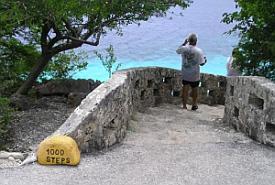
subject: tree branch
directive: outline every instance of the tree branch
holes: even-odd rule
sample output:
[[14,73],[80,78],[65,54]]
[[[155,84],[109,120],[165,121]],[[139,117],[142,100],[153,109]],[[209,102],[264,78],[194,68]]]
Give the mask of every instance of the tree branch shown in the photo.
[[61,37],[62,35],[59,29],[53,21],[52,26],[52,27],[57,37]]
[[49,32],[51,28],[46,20],[44,20],[44,24],[42,28],[41,36],[40,41],[41,39],[41,47],[42,53],[44,53],[48,51],[48,44],[47,39]]
[[101,32],[100,32],[96,34],[96,39],[93,43],[93,41],[88,41],[87,39],[92,35],[90,34],[91,35],[86,35],[86,38],[82,39],[80,39],[70,36],[68,38],[74,41],[79,42],[83,44],[87,44],[89,45],[96,46],[100,43],[99,42],[101,36]]
[[52,23],[52,27],[54,31],[54,32],[56,35],[54,38],[50,39],[48,46],[50,48],[51,48],[59,41],[63,39],[66,39],[66,37],[62,35],[61,31],[59,29],[53,21]]
[[57,46],[52,48],[51,51],[52,55],[54,55],[67,50],[76,48],[80,47],[83,43],[79,42],[74,42],[73,40],[73,42],[61,44]]
[[78,36],[77,35],[77,30],[73,27],[72,26],[70,22],[65,20],[64,18],[62,21],[66,24],[65,25],[66,29],[71,32],[74,37]]

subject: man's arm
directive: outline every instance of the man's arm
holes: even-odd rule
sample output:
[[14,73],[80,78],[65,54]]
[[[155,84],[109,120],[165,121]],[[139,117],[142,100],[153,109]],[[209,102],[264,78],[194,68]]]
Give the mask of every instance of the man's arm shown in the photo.
[[203,51],[200,49],[199,48],[200,53],[200,57],[198,58],[200,58],[199,65],[202,66],[206,64],[207,60],[206,56],[205,56]]
[[207,60],[206,56],[203,57],[204,62],[199,65],[202,66],[206,64]]
[[177,54],[181,54],[185,52],[186,48],[185,47],[188,42],[188,41],[189,40],[185,39],[184,43],[176,50]]
[[188,39],[185,39],[184,43],[181,45],[184,46],[188,43]]

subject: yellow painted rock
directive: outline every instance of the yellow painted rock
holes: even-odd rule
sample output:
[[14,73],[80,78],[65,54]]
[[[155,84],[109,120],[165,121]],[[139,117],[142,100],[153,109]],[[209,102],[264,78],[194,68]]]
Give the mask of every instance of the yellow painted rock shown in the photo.
[[39,164],[50,165],[77,165],[80,161],[80,152],[78,148],[77,144],[74,139],[70,138],[72,137],[57,135],[59,136],[54,136],[47,138],[39,144],[37,155],[38,162]]

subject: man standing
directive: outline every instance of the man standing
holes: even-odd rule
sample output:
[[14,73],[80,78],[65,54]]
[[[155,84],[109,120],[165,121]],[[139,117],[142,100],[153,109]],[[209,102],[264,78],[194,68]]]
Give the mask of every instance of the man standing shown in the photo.
[[184,42],[176,51],[177,53],[182,55],[182,82],[183,86],[182,91],[182,97],[183,109],[187,109],[187,105],[186,107],[188,96],[189,91],[189,87],[190,85],[192,90],[191,94],[193,102],[192,101],[192,106],[191,110],[197,110],[198,108],[198,88],[200,81],[200,65],[204,65],[206,63],[206,59],[203,54],[202,50],[200,48],[196,47],[197,41],[197,35],[193,33],[188,36],[188,37]]

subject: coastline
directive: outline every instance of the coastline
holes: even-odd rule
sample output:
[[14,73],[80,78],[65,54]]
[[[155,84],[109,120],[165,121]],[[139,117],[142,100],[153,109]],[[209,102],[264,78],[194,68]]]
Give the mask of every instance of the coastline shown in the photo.
[[[118,63],[122,64],[120,69],[124,69],[136,67],[147,67],[154,66],[171,68],[180,70],[181,68],[181,60],[180,56],[175,54],[175,56],[173,57],[169,57],[161,59],[140,60],[125,59],[117,60],[115,67]],[[73,76],[74,79],[93,79],[101,81],[106,81],[108,78],[108,74],[106,70],[104,68],[102,64],[98,59],[94,58],[89,58],[88,61],[89,65],[88,63],[87,69],[76,73]],[[228,56],[221,55],[215,54],[210,54],[208,55],[207,56],[207,63],[205,66],[201,67],[201,72],[206,73],[208,73],[216,75],[221,75],[226,76],[226,64]]]

